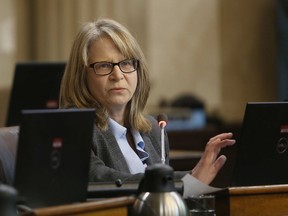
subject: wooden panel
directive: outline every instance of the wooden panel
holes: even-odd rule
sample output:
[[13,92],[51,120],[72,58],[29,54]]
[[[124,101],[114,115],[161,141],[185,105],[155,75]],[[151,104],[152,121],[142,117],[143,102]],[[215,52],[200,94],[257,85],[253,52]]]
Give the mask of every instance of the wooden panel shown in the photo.
[[128,215],[128,207],[133,205],[135,198],[131,196],[126,197],[122,197],[105,199],[101,200],[75,204],[50,207],[36,209],[31,212],[24,213],[23,216],[95,216],[116,216],[114,215],[124,216]]
[[271,185],[269,186],[262,186],[240,187],[233,187],[219,193],[216,193],[216,212],[217,216],[253,216],[257,215],[266,216],[274,216],[287,215],[288,211],[288,185]]
[[[91,212],[86,213],[72,214],[71,216],[114,216],[118,215],[120,216],[124,216],[128,215],[128,212],[126,207],[117,207],[119,208],[115,208],[99,210]],[[69,215],[70,216],[70,213]]]

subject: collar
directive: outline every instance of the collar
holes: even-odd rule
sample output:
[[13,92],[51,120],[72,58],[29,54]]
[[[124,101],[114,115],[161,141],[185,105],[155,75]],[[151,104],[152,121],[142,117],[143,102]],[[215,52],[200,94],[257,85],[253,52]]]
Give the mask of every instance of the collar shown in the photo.
[[112,132],[116,139],[117,140],[122,137],[125,136],[126,136],[127,130],[127,128],[126,128],[115,121],[113,119],[109,118],[109,124],[111,128]]

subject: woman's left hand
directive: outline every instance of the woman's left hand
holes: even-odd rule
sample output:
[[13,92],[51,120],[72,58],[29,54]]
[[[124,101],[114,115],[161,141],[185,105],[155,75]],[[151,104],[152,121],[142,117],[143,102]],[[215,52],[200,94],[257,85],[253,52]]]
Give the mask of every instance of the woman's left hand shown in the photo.
[[192,171],[192,176],[193,176],[199,180],[204,183],[209,184],[213,181],[219,171],[225,163],[227,159],[225,155],[222,155],[218,156],[218,155],[223,147],[234,145],[235,144],[235,140],[230,138],[232,138],[233,134],[231,133],[222,133],[211,138],[207,144],[205,148],[205,150],[200,160],[197,164]]

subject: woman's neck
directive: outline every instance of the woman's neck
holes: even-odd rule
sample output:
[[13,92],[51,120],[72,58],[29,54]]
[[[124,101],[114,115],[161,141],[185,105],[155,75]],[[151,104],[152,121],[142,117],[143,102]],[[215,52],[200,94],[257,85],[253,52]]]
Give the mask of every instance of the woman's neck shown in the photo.
[[119,124],[123,126],[124,126],[124,118],[125,120],[124,115],[125,112],[123,111],[120,112],[109,112],[109,117],[115,121]]

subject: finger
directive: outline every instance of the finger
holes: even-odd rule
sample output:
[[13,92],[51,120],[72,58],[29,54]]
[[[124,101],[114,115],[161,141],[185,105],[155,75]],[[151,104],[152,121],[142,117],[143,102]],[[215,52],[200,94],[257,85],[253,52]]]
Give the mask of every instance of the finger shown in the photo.
[[221,155],[221,157],[220,155],[214,163],[214,168],[216,173],[218,173],[218,171],[222,168],[225,163],[227,159],[228,158],[224,155]]
[[[225,155],[221,155],[216,161],[209,166],[203,166],[203,163],[198,163],[194,169],[192,171],[192,175],[204,183],[209,184],[211,183],[216,176],[219,171],[223,166],[225,163],[227,159]],[[205,173],[204,171],[203,173],[203,169],[206,169]]]
[[[201,159],[205,163],[213,163],[215,162],[217,158],[219,153],[220,153],[221,149],[227,146],[233,145],[235,142],[235,140],[226,140],[220,141],[219,139],[208,143],[206,146],[204,153]],[[220,161],[222,160],[220,157]]]
[[236,142],[236,140],[232,139],[228,139],[220,141],[219,146],[219,147],[224,148],[224,147],[234,145]]
[[233,135],[233,133],[229,132],[227,133],[222,133],[215,136],[209,139],[211,140],[208,141],[213,141],[218,139],[222,140],[227,139],[231,139]]
[[207,146],[208,146],[214,149],[215,148],[221,148],[235,144],[236,141],[233,139],[224,138],[218,137],[219,138],[214,138],[210,140],[207,144]]

